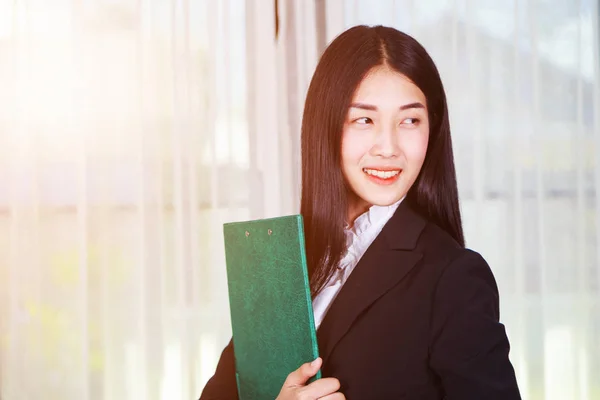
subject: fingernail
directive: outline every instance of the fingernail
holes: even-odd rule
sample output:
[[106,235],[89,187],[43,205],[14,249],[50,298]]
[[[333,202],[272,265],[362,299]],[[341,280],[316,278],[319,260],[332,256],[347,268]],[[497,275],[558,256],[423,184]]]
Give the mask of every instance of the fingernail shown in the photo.
[[312,367],[316,366],[319,359],[319,357],[316,358],[318,359],[316,359],[312,362],[311,363],[311,367]]

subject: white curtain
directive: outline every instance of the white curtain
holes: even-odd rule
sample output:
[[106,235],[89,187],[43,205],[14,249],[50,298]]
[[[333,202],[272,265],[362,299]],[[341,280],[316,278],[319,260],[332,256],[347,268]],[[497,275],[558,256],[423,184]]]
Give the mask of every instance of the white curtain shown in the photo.
[[214,369],[221,350],[231,336],[222,237],[222,222],[296,213],[299,205],[299,130],[305,93],[322,47],[347,27],[360,23],[392,25],[415,36],[429,50],[440,69],[448,93],[467,242],[489,260],[500,285],[502,321],[506,323],[513,348],[511,355],[525,399],[600,399],[600,235],[598,230],[600,215],[600,158],[598,3],[594,0],[441,1],[283,0],[0,0],[0,398],[7,400],[42,398],[79,399],[195,399]]
[[230,336],[222,238],[223,222],[292,212],[294,205],[290,194],[292,165],[287,163],[293,146],[280,131],[286,126],[275,110],[282,93],[278,85],[274,2],[235,0],[87,0],[0,0],[0,396],[3,400],[38,399],[195,399],[211,374],[220,351]]

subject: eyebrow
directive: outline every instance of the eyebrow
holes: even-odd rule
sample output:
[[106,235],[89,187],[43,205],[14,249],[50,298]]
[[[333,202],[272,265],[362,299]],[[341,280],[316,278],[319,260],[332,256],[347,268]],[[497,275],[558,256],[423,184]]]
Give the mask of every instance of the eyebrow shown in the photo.
[[[368,104],[362,103],[352,103],[349,108],[355,108],[372,111],[377,111],[378,109],[376,106]],[[407,104],[400,107],[398,108],[402,111],[404,110],[418,108],[425,109],[425,107],[422,103],[418,102],[414,102],[414,103]]]

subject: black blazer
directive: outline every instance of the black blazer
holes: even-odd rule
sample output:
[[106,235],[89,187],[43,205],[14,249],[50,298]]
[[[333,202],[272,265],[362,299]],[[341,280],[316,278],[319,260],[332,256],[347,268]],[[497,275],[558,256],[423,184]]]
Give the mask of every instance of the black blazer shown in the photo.
[[[322,376],[339,378],[345,398],[355,400],[393,399],[504,400],[521,399],[514,372],[508,357],[509,345],[504,326],[499,321],[499,303],[497,286],[490,268],[480,255],[459,245],[444,231],[418,214],[403,202],[358,263],[329,309],[318,331],[318,346],[323,361]],[[222,354],[215,373],[202,392],[201,400],[237,399],[233,351],[231,341]]]

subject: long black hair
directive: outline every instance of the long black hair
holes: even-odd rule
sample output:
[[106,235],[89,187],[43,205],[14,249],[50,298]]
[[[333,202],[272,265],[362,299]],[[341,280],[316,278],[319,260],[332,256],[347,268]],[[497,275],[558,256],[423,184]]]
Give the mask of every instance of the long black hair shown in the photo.
[[346,250],[344,230],[348,204],[346,186],[341,166],[341,141],[344,122],[355,91],[366,74],[375,66],[385,65],[407,77],[424,93],[427,103],[430,126],[428,146],[423,166],[415,182],[408,192],[405,201],[416,211],[446,231],[463,247],[464,243],[445,92],[436,66],[426,51],[414,38],[395,29],[382,26],[356,26],[340,34],[328,47],[321,57],[308,89],[303,115],[301,136],[302,168],[301,212],[304,220],[307,257],[312,295],[316,295],[326,283]]

